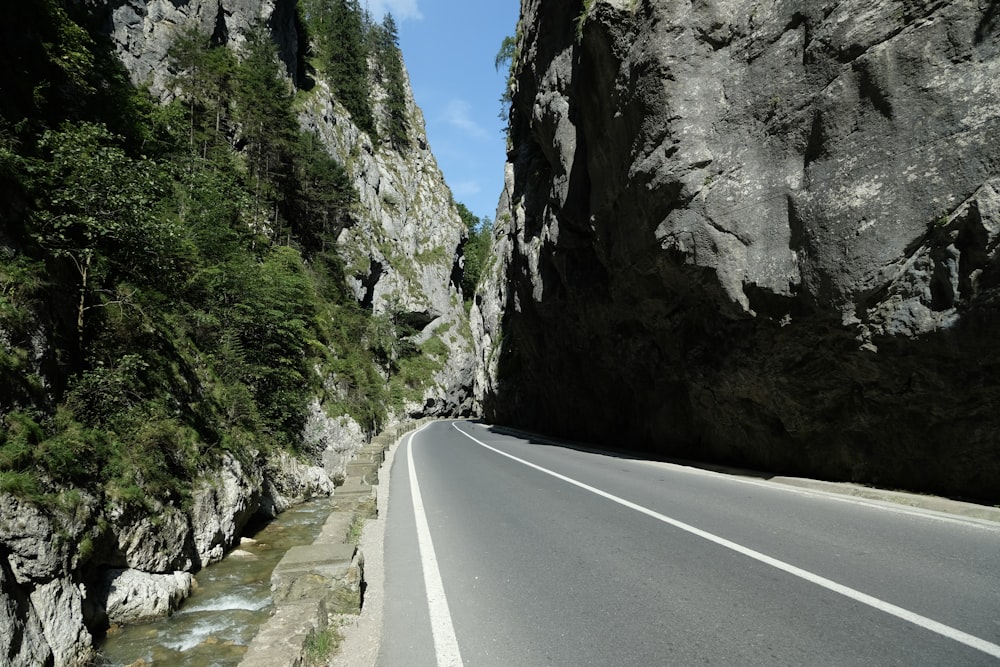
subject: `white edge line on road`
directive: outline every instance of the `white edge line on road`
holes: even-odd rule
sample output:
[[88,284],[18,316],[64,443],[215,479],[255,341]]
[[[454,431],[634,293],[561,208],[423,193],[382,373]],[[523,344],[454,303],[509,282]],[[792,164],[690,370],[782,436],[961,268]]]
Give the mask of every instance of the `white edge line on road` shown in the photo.
[[432,541],[414,466],[412,441],[414,436],[426,426],[409,435],[407,442],[407,454],[409,478],[420,554],[427,596],[428,606],[437,662],[438,666],[461,667],[463,663],[460,652]]
[[863,507],[876,508],[881,511],[905,515],[914,518],[945,522],[979,530],[1000,530],[1000,522],[970,516],[947,514],[939,510],[910,506],[892,501],[860,496],[845,495],[822,488],[809,488],[784,482],[752,479],[735,474],[702,469],[689,465],[660,461],[636,459],[635,462],[648,466],[663,466],[669,469],[693,475],[699,475],[754,486],[781,493],[789,493]]
[[461,429],[453,422],[455,429],[479,445],[503,456],[585,490],[745,556],[866,605],[928,630],[994,657],[1000,658],[1000,646],[975,636],[836,582],[675,519],[538,465],[495,448]]
[[[901,514],[916,518],[947,522],[970,528],[994,531],[1000,529],[1000,522],[971,516],[950,514],[939,510],[902,504],[889,500],[884,500],[863,496],[848,495],[821,488],[810,488],[785,482],[752,479],[739,472],[720,472],[715,470],[699,468],[695,464],[635,458],[632,462],[651,467],[662,467],[672,471],[724,480],[737,483],[755,486],[779,493],[789,493],[870,508],[877,508],[882,511]],[[573,444],[532,433],[526,434],[539,442],[559,447]],[[584,445],[576,451],[597,455],[615,455],[613,451],[595,447],[588,447]],[[506,435],[513,437],[522,437],[515,432]]]

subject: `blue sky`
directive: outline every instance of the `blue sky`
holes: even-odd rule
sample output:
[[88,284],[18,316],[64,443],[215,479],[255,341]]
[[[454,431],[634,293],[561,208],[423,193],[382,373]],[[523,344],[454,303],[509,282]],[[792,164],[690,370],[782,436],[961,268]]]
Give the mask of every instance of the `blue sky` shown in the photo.
[[369,11],[377,21],[390,10],[399,27],[400,45],[418,104],[424,112],[429,143],[456,200],[463,203],[477,216],[492,218],[503,186],[503,173],[506,153],[502,122],[497,116],[507,73],[497,73],[494,67],[495,57],[505,36],[514,33],[521,0],[367,0]]

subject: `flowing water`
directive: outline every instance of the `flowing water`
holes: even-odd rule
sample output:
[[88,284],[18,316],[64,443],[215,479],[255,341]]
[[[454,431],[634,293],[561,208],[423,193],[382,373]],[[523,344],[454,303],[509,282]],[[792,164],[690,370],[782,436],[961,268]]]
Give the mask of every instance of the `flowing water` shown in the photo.
[[124,627],[110,632],[100,648],[103,657],[102,666],[129,666],[142,659],[146,664],[183,667],[227,667],[237,665],[258,629],[270,616],[270,576],[274,567],[290,547],[312,543],[332,509],[332,499],[320,499],[289,509],[251,536],[256,542],[247,543],[237,548],[249,556],[234,552],[219,563],[207,567],[196,575],[197,587],[181,608],[170,617],[154,623]]

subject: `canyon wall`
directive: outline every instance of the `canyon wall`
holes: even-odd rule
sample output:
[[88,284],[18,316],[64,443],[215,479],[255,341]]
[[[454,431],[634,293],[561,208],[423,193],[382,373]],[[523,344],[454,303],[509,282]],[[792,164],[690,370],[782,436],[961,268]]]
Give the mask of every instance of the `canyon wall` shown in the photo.
[[985,1],[603,0],[569,3],[523,0],[511,81],[510,153],[494,237],[495,261],[477,296],[473,320],[481,354],[475,392],[486,418],[620,448],[983,499],[1000,499],[1000,389],[997,347],[1000,213],[1000,62],[997,44],[1000,3]]
[[239,53],[248,33],[259,20],[267,25],[277,46],[290,84],[307,90],[299,116],[300,126],[319,135],[329,153],[347,168],[360,201],[351,213],[355,220],[342,231],[337,247],[347,269],[348,286],[362,306],[379,315],[389,315],[416,330],[418,344],[436,336],[448,350],[441,357],[433,385],[425,390],[422,399],[410,399],[406,410],[415,416],[468,412],[473,348],[460,290],[459,250],[466,231],[428,142],[422,112],[416,104],[407,78],[405,85],[407,123],[414,138],[407,149],[395,150],[386,136],[385,88],[370,81],[374,114],[381,141],[376,142],[355,123],[325,81],[307,71],[308,38],[297,20],[297,0],[195,0],[179,3],[168,0],[135,0],[96,3],[104,13],[107,31],[135,86],[143,86],[163,101],[174,96],[169,49],[182,31],[193,26]]
[[[170,613],[191,591],[193,572],[222,558],[253,518],[273,516],[293,503],[334,492],[334,483],[343,481],[348,463],[371,435],[370,428],[329,407],[351,401],[349,380],[332,373],[316,382],[323,390],[309,404],[296,451],[265,450],[251,443],[237,454],[221,453],[214,469],[202,471],[180,497],[122,498],[122,489],[55,487],[45,503],[0,490],[0,649],[0,663],[16,665],[88,665],[96,658],[96,637],[111,624],[138,622]],[[95,39],[108,41],[135,86],[148,89],[158,104],[174,98],[177,74],[168,53],[178,36],[193,26],[239,56],[253,27],[263,23],[277,45],[289,90],[296,89],[298,124],[317,135],[328,152],[344,166],[358,200],[352,206],[334,249],[344,268],[345,285],[337,285],[369,320],[390,327],[389,338],[405,334],[416,353],[430,358],[421,368],[432,377],[404,381],[400,410],[390,413],[381,427],[414,416],[468,413],[474,348],[460,290],[460,248],[467,233],[427,142],[422,115],[406,82],[406,112],[411,141],[405,149],[371,139],[354,121],[323,81],[312,80],[306,70],[307,43],[295,0],[89,0],[67,3],[96,30]],[[386,125],[386,91],[372,81],[374,117],[381,130]],[[42,328],[37,338],[38,357],[55,356]],[[210,381],[195,377],[198,392],[210,392]],[[332,357],[346,358],[358,350],[329,350]],[[232,138],[233,155],[239,154],[238,128]],[[0,404],[24,407],[7,395]],[[218,443],[197,443],[199,448],[218,447]],[[366,340],[350,341],[360,349]]]

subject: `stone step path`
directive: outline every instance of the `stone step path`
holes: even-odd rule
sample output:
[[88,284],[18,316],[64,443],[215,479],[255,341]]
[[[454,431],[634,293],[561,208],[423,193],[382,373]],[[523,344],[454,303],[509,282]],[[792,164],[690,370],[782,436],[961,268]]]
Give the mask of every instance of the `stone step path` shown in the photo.
[[274,569],[271,576],[273,611],[271,618],[261,627],[240,663],[240,667],[258,667],[299,666],[304,664],[310,641],[329,627],[332,619],[339,614],[359,614],[363,603],[364,577],[364,556],[356,545],[362,521],[377,514],[378,470],[384,461],[386,449],[400,437],[422,423],[414,422],[388,429],[362,448],[347,468],[347,478],[334,492],[334,508],[313,544],[291,548]]

